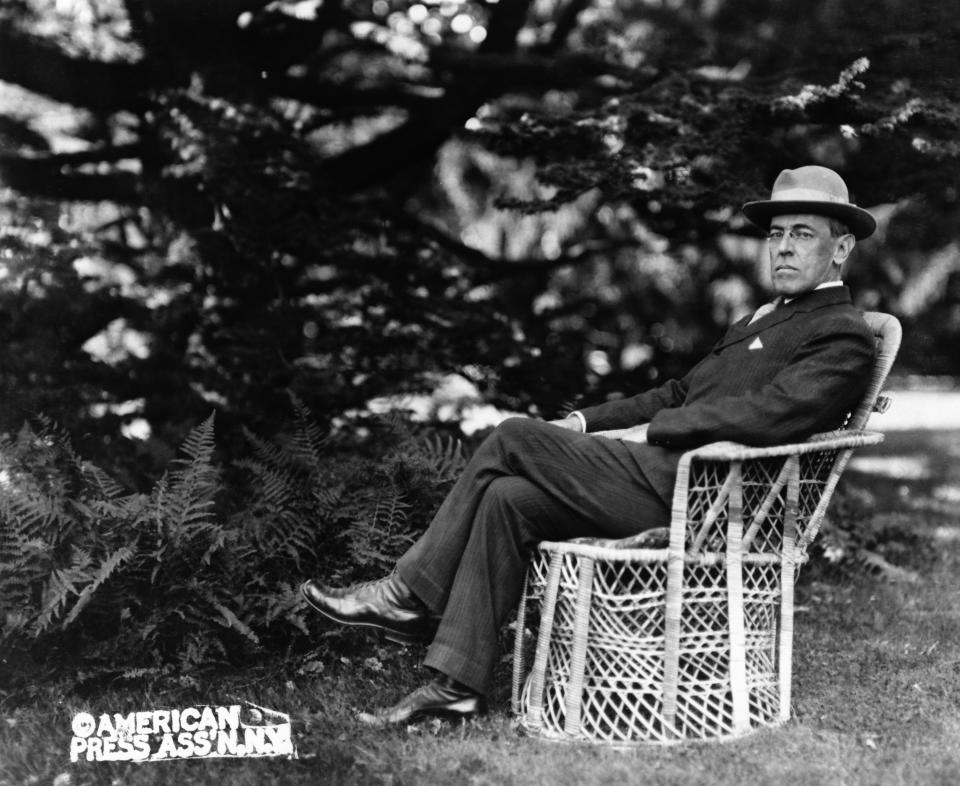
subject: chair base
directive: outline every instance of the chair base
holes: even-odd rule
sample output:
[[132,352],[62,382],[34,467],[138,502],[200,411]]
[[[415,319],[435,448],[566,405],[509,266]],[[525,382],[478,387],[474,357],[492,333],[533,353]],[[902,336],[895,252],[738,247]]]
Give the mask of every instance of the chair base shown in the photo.
[[768,729],[783,727],[788,721],[780,720],[760,726],[752,727],[744,732],[700,738],[640,739],[618,741],[552,731],[530,725],[521,718],[518,726],[527,736],[549,744],[578,745],[628,751],[637,749],[680,745],[700,742],[721,743],[735,742],[758,734]]
[[708,559],[704,565],[688,565],[689,578],[698,579],[690,597],[696,612],[683,618],[679,660],[679,677],[672,714],[665,711],[665,607],[667,578],[666,550],[611,550],[577,544],[542,544],[532,562],[518,620],[518,638],[531,612],[540,611],[537,647],[530,672],[526,675],[523,649],[518,640],[514,660],[514,711],[526,733],[550,741],[598,744],[615,747],[675,744],[679,742],[734,739],[786,722],[788,715],[781,711],[780,673],[776,663],[778,591],[762,581],[762,597],[750,598],[749,638],[745,721],[736,722],[729,674],[731,661],[722,563]]

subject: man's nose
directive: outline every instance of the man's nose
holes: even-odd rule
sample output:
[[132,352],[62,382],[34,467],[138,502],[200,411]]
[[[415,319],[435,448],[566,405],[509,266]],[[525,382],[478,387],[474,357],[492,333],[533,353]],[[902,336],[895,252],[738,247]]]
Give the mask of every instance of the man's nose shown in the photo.
[[792,252],[792,240],[790,237],[789,233],[784,233],[777,244],[777,251],[778,255],[784,255]]

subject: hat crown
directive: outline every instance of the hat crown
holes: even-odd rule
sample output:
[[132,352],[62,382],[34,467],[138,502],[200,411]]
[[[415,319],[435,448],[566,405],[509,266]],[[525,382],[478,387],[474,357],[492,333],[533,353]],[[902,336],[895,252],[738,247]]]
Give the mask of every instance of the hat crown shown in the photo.
[[817,199],[833,202],[849,204],[849,192],[843,179],[834,171],[823,166],[810,165],[792,169],[783,169],[774,182],[770,199],[774,201],[805,200]]
[[868,211],[850,202],[847,186],[839,174],[828,168],[816,165],[808,165],[792,169],[783,169],[775,180],[770,199],[750,202],[743,205],[742,211],[750,221],[764,229],[768,228],[772,218],[779,215],[810,213],[836,219],[846,225],[858,240],[868,237],[876,230],[876,220]]

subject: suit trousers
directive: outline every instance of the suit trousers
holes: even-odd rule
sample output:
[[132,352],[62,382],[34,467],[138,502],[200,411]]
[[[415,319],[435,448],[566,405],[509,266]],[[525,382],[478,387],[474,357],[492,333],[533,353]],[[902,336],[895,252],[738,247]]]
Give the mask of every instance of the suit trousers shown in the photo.
[[669,523],[669,508],[647,481],[633,454],[647,446],[579,433],[541,421],[514,417],[502,423],[478,448],[423,535],[397,562],[398,573],[411,589],[442,620],[424,663],[481,693],[487,692],[499,651],[499,631],[520,598],[530,550],[540,540],[565,540],[577,537],[625,537]]

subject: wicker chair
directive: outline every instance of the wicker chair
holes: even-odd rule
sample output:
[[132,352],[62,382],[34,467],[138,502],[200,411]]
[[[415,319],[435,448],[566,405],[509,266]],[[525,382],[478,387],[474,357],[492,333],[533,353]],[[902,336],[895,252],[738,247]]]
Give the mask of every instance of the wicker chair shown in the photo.
[[[898,320],[886,314],[866,313],[866,318],[877,338],[878,350],[869,390],[843,430],[813,436],[804,442],[758,449],[723,441],[684,453],[678,469],[670,528],[618,541],[541,542],[531,561],[516,624],[512,705],[523,727],[544,737],[625,745],[734,737],[786,721],[790,717],[794,586],[797,568],[803,564],[839,478],[854,448],[883,441],[881,435],[863,430],[872,411],[884,411],[889,402],[879,394],[900,345],[901,329]],[[531,670],[526,675],[524,633],[533,611],[539,611],[539,628]]]

